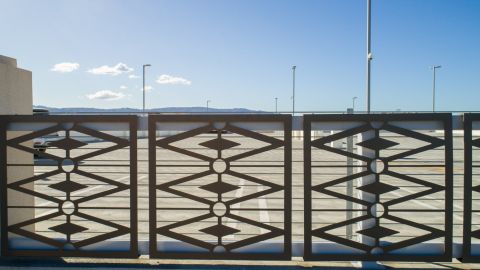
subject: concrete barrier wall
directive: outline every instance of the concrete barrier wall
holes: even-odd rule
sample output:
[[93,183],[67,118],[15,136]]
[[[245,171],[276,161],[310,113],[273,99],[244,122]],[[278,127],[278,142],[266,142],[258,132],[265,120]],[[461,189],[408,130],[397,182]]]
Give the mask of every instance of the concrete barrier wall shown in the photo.
[[[32,114],[32,107],[33,103],[32,92],[32,74],[30,71],[18,68],[16,59],[11,58],[0,55],[0,114],[5,115],[11,115],[20,114],[27,115]],[[30,166],[11,167],[7,172],[9,181],[14,181],[17,179],[24,179],[33,176],[33,155],[17,150],[7,148],[7,163],[14,164],[30,164]],[[34,206],[34,198],[18,192],[8,192],[8,205],[30,206]],[[33,209],[24,209],[13,214],[9,211],[8,217],[10,224],[33,218],[35,213]],[[20,131],[11,131],[7,133],[7,140],[27,133]],[[27,188],[33,188],[33,184],[29,184]],[[27,228],[33,230],[33,225]],[[29,146],[31,147],[32,142],[28,142]]]

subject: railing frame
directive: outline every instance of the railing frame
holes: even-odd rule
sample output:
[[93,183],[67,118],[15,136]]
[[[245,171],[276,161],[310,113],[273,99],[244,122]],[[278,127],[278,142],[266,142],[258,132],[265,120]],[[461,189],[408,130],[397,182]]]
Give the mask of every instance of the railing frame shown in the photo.
[[[138,117],[132,116],[138,120],[137,131],[148,131],[148,119],[146,114]],[[462,248],[465,252],[465,246],[460,243],[453,243],[452,254],[452,258],[462,258]],[[1,143],[1,142],[6,140],[5,132],[0,132],[0,163],[1,164],[6,163],[5,156],[1,154],[5,152],[6,148],[5,144]],[[453,130],[463,130],[463,124],[462,117],[458,115],[454,115],[451,122]],[[292,242],[292,256],[303,256],[303,244],[299,242]],[[303,120],[303,116],[294,116],[292,120],[292,131],[299,130],[303,130],[302,124]],[[148,241],[140,240],[138,243],[138,250],[140,254],[149,254]],[[27,131],[32,129],[26,124],[17,124],[10,130],[23,131]],[[324,243],[320,243],[314,248],[325,248],[339,251],[336,246],[329,245]],[[119,245],[121,241],[106,241],[105,245],[114,249]],[[102,126],[101,131],[113,130],[117,130],[117,126],[107,124]],[[0,130],[4,130],[6,126],[5,117],[11,117],[9,116],[0,116]],[[440,246],[433,244],[427,244],[421,248],[432,248],[436,249]],[[5,219],[6,215],[4,210],[0,215],[2,224]],[[7,249],[7,244],[2,241],[2,252]],[[6,178],[6,173],[2,170],[0,173],[0,178]],[[6,230],[5,226],[1,227],[2,238],[5,234]],[[478,250],[480,247],[477,245],[472,245],[471,250]],[[5,194],[6,190],[2,189],[0,196]],[[32,119],[41,119],[41,116],[36,116]],[[405,116],[409,114],[402,114],[399,117]],[[249,117],[256,117],[256,115],[249,115]],[[32,246],[34,249],[35,245],[32,241]],[[4,205],[0,205],[0,208],[3,209]],[[79,116],[78,117],[84,118],[87,116]],[[432,126],[432,129],[439,127]],[[91,117],[96,118],[96,115]],[[465,238],[463,243],[466,243]],[[101,115],[103,118],[105,115]],[[305,136],[309,136],[306,133]],[[465,166],[469,166],[467,163]],[[276,245],[273,242],[272,245]]]
[[[480,114],[478,113],[472,114],[468,113],[464,115],[464,171],[464,207],[463,230],[463,254],[461,260],[464,262],[480,262],[479,247],[478,249],[479,244],[472,244],[472,238],[479,238],[478,234],[479,230],[472,231],[473,215],[473,192],[478,193],[478,183],[475,187],[473,184],[473,152],[474,146],[478,151],[479,147],[478,142],[474,142],[473,137],[473,130],[480,130]],[[477,252],[473,251],[477,247]]]
[[[0,132],[1,146],[0,150],[1,206],[1,256],[21,256],[90,257],[113,258],[123,257],[128,258],[138,258],[137,202],[138,198],[137,189],[137,118],[133,116],[62,116],[54,115],[16,116],[0,116]],[[69,157],[69,150],[78,147],[70,142],[64,143],[66,156],[64,160],[73,160],[75,165],[71,173],[78,173],[92,179],[114,185],[119,184],[116,188],[90,196],[89,201],[117,192],[125,190],[129,190],[129,227],[119,225],[104,219],[79,212],[82,207],[70,198],[71,191],[65,189],[67,201],[73,201],[75,206],[72,214],[62,213],[61,203],[59,201],[56,215],[61,216],[65,215],[68,222],[63,224],[75,224],[70,222],[70,215],[80,215],[83,219],[116,228],[113,232],[85,239],[72,243],[73,248],[61,247],[61,240],[47,237],[25,231],[21,232],[22,236],[29,235],[28,240],[21,239],[22,243],[33,242],[30,249],[10,249],[8,233],[13,229],[20,231],[21,227],[38,222],[38,217],[13,225],[9,224],[8,217],[8,190],[14,188],[17,182],[29,179],[31,183],[38,180],[33,177],[18,180],[13,183],[7,183],[7,146],[9,146],[28,153],[51,158],[58,161],[58,173],[66,174],[65,183],[74,182],[69,176],[70,172],[62,171],[60,167],[62,157],[46,154],[29,147],[20,146],[20,143],[36,138],[36,134],[47,134],[53,132],[66,131],[66,138],[70,138],[70,130],[77,131],[115,143],[116,145],[76,157]],[[129,184],[122,184],[110,179],[103,179],[98,175],[82,172],[80,162],[88,156],[96,156],[125,147],[129,147],[129,159],[132,161],[129,166]],[[122,249],[78,250],[75,244],[88,246],[93,245],[100,246],[105,245],[107,239],[129,234],[128,249]],[[103,133],[105,122],[116,128],[120,125],[128,127],[121,130],[129,132],[129,140],[123,139]],[[12,130],[30,132],[7,141],[7,132]],[[38,248],[38,242],[49,243],[55,243],[56,249]],[[68,241],[72,232],[72,228],[66,228],[58,231],[64,231]],[[36,197],[34,191],[27,189],[22,193]],[[32,123],[36,124],[34,128],[28,125]],[[47,199],[55,197],[44,195]],[[99,127],[102,131],[94,129]],[[35,209],[35,204],[30,208]]]
[[[291,117],[287,115],[261,115],[253,117],[249,115],[162,115],[151,115],[149,119],[149,202],[150,214],[149,218],[150,230],[150,258],[179,258],[201,259],[286,260],[291,258],[291,162]],[[227,160],[247,157],[281,147],[283,147],[283,186],[271,183],[263,179],[251,177],[241,174],[230,168],[229,160],[225,172],[218,174],[218,183],[222,183],[222,175],[226,174],[238,177],[245,177],[249,180],[266,186],[270,188],[252,198],[258,198],[261,194],[265,195],[283,190],[284,195],[283,208],[284,229],[280,229],[260,222],[231,214],[229,210],[230,203],[222,199],[222,192],[217,190],[219,202],[223,201],[228,206],[225,215],[218,217],[218,226],[223,226],[223,218],[231,218],[252,225],[271,230],[271,232],[257,235],[247,239],[234,242],[225,241],[222,236],[219,236],[217,246],[213,247],[214,243],[197,240],[181,234],[169,231],[179,225],[185,225],[200,221],[194,218],[158,228],[157,223],[157,205],[156,200],[157,189],[175,194],[175,195],[205,204],[204,200],[193,195],[176,192],[169,187],[171,183],[184,179],[193,180],[199,177],[193,174],[183,178],[170,181],[159,185],[156,174],[157,157],[156,152],[158,148],[167,149],[188,156],[206,160],[210,160],[210,169],[204,172],[202,176],[214,174],[213,163],[214,159],[208,156],[203,156],[193,152],[169,145],[180,140],[188,139],[211,130],[216,130],[218,146],[211,148],[217,150],[218,158],[222,157],[223,150],[230,147],[222,145],[223,141],[222,132],[232,132],[247,138],[253,139],[268,143],[267,146],[236,155],[222,160]],[[169,237],[204,248],[212,245],[212,249],[208,252],[178,251],[172,250],[158,251],[157,234]],[[259,250],[246,252],[230,252],[230,246],[237,248],[253,246],[259,242],[283,235],[283,251],[271,253]],[[166,125],[170,123],[179,124],[202,123],[201,127],[187,129],[176,135],[157,140],[157,125]],[[237,123],[255,126],[263,123],[283,126],[283,140],[264,135],[240,127]],[[214,218],[213,203],[208,215]],[[223,253],[214,252],[217,247],[225,249]],[[240,199],[254,196],[255,194],[235,199]],[[216,124],[225,125],[217,128]]]
[[[452,246],[453,172],[452,149],[451,114],[366,115],[356,115],[304,115],[304,152],[305,196],[305,253],[304,258],[308,260],[344,260],[349,259],[365,261],[386,260],[409,261],[447,261],[451,259]],[[445,228],[443,234],[431,232],[433,239],[441,237],[445,238],[443,252],[430,255],[418,255],[416,249],[403,249],[411,246],[399,242],[397,249],[400,254],[381,253],[377,254],[369,251],[364,254],[350,253],[347,249],[343,252],[332,254],[328,251],[316,255],[311,249],[313,232],[311,226],[312,221],[308,216],[312,211],[311,198],[312,188],[311,165],[311,149],[315,147],[341,155],[362,160],[365,159],[367,170],[363,173],[358,173],[356,179],[360,178],[359,185],[363,186],[377,182],[381,184],[379,176],[385,172],[378,173],[370,172],[371,163],[376,159],[385,159],[379,155],[379,149],[373,150],[366,147],[359,147],[358,154],[350,153],[322,144],[358,134],[362,137],[361,142],[376,138],[380,138],[379,131],[383,129],[392,130],[405,136],[424,141],[429,141],[428,136],[422,135],[405,128],[405,125],[414,127],[420,124],[425,128],[425,124],[429,123],[438,129],[444,131],[444,140],[436,139],[438,143],[431,142],[431,146],[425,150],[429,150],[441,146],[445,147],[444,156],[445,176],[444,181],[445,199]],[[350,122],[363,123],[357,127],[341,129],[340,133],[312,141],[310,137],[313,123],[320,123],[327,127],[334,124],[340,129],[343,122]],[[352,248],[363,249],[362,245],[375,247],[379,245],[380,238],[374,238],[361,236],[361,244],[338,237],[332,236],[320,229],[317,236],[343,245],[347,247],[350,242]],[[376,211],[375,206],[379,201],[380,190],[377,195],[368,192],[360,191],[358,203],[372,203],[366,208],[367,212]],[[379,219],[367,213],[352,220],[361,219],[355,224],[360,224],[358,230],[370,228],[374,225],[379,223]],[[327,192],[328,183],[335,183],[342,180],[346,182],[351,176],[347,176],[343,178],[336,179],[318,186],[318,192]],[[418,228],[423,225],[407,221],[398,219],[399,223]],[[420,148],[403,153],[410,155],[423,152],[424,150]],[[424,180],[411,178],[407,181],[415,181],[429,183]],[[402,128],[398,127],[390,122],[402,122]],[[389,216],[387,210],[386,219],[397,219],[395,216]],[[348,201],[348,197],[341,197],[339,193],[337,198]],[[333,229],[337,224],[323,227]],[[392,174],[385,168],[387,175]],[[328,192],[331,197],[336,194]],[[378,129],[374,124],[381,125]],[[388,169],[388,162],[384,166]],[[428,230],[426,226],[423,230]],[[439,191],[431,191],[435,193]]]

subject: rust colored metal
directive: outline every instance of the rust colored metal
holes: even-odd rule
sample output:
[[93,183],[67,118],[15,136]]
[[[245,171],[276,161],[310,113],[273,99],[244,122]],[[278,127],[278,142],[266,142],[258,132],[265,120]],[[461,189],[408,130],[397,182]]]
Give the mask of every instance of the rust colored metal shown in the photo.
[[[2,231],[1,240],[3,256],[62,257],[111,257],[115,258],[128,257],[138,257],[137,219],[137,116],[61,116],[43,115],[41,116],[0,116],[0,172],[2,196],[1,195]],[[120,149],[127,150],[128,164],[124,166],[129,181],[122,181],[92,172],[87,164],[91,158]],[[22,164],[8,163],[7,148],[36,156],[44,162],[43,166],[52,170],[36,172],[34,176],[23,179],[8,179],[8,171],[15,166],[35,166],[31,164]],[[128,138],[122,138],[88,127],[87,124],[97,124],[106,123],[125,124]],[[8,195],[13,191],[24,196],[31,196],[35,200],[43,200],[42,205],[36,202],[30,206],[9,205]],[[72,156],[73,151],[83,151],[82,147],[91,145],[98,146],[98,143],[87,142],[74,138],[73,133],[79,133],[109,144],[108,146]],[[104,241],[125,235],[129,244],[122,250],[105,250],[100,247]],[[60,134],[65,134],[51,141],[48,148],[53,150],[41,151],[30,146],[32,140],[51,134]],[[34,218],[12,224],[8,219],[8,213],[27,211],[23,209],[33,209]],[[118,208],[108,196],[127,191],[128,207]],[[6,139],[9,127],[14,124],[19,124],[33,128],[13,138]],[[126,225],[107,218],[111,211],[125,211],[129,219]],[[98,232],[82,237],[77,236],[91,231],[91,223],[110,230],[103,232]],[[47,232],[59,236],[49,236],[35,227],[45,223]],[[97,182],[97,186],[76,182],[80,179]],[[30,244],[19,247],[14,243],[19,240]],[[103,199],[107,201],[98,206],[96,199]],[[37,129],[38,124],[45,124],[49,127]],[[108,187],[107,190],[95,191],[99,187]],[[38,184],[51,191],[47,192],[39,188]],[[99,213],[94,215],[86,212],[94,210]],[[109,167],[108,163],[94,167]]]
[[[185,258],[200,259],[287,260],[291,258],[291,115],[172,115],[168,116],[149,115],[149,160],[150,182],[149,186],[150,206],[150,258]],[[189,165],[177,160],[176,164],[169,162],[168,171],[175,176],[174,168],[190,169],[195,171],[174,179],[169,179],[155,173],[168,156],[162,155],[166,150],[201,163],[197,165]],[[250,209],[240,209],[237,205],[279,192],[282,194],[282,208]],[[234,165],[242,160],[277,150],[282,158],[281,165],[266,165],[260,164]],[[237,123],[261,123],[265,122],[281,124],[282,138],[280,139],[268,134],[257,132],[242,127]],[[242,213],[257,213],[272,210],[282,212],[282,226],[276,226],[242,215]],[[184,124],[194,123],[198,125],[190,130],[179,132],[173,135],[158,139],[156,135],[157,127],[173,123]],[[257,243],[280,237],[283,242],[283,250],[271,252],[258,248],[254,252],[241,250]],[[225,194],[245,188],[225,179],[233,177],[251,183],[262,188],[250,194],[230,198]],[[177,240],[189,247],[193,247],[191,251],[159,250],[158,240],[159,236]],[[281,184],[265,180],[261,176],[245,173],[246,169],[259,171],[265,173],[269,167],[281,168]],[[241,143],[228,137],[233,134],[238,137],[256,141],[265,146],[244,150],[226,157],[225,152],[246,147]],[[190,206],[157,204],[159,192],[188,200]],[[252,226],[261,233],[243,239],[230,241],[225,238],[234,238],[244,225]],[[204,134],[209,134],[208,138],[196,143],[196,147],[201,146],[207,152],[201,152],[177,145],[180,141],[199,140]],[[209,220],[216,221],[195,230],[182,231],[181,228],[204,223]],[[214,195],[210,197],[195,194],[194,190],[202,190]],[[215,180],[194,184],[201,179],[210,176]],[[191,191],[182,190],[181,185],[191,185]],[[192,236],[193,233],[199,233],[209,240]],[[215,168],[215,163],[222,163],[221,169]],[[238,228],[229,224],[231,221],[238,223]],[[218,206],[224,211],[215,211]],[[166,220],[170,215],[175,220]],[[164,214],[158,217],[160,209]],[[184,216],[192,215],[187,218],[182,218],[182,212]]]
[[478,149],[480,149],[480,139],[473,139],[473,130],[478,130],[478,125],[476,129],[474,125],[480,123],[480,114],[464,114],[464,192],[464,211],[463,234],[463,243],[462,262],[469,262],[476,263],[480,262],[480,256],[475,254],[473,251],[472,239],[480,239],[480,230],[476,229],[472,229],[472,224],[478,224],[479,220],[474,213],[478,213],[479,209],[474,209],[473,203],[473,196],[477,197],[480,192],[480,185],[478,185],[478,180],[474,181],[473,176],[473,168],[478,168],[478,165],[474,165],[474,160],[478,161]]
[[[379,261],[451,261],[452,247],[453,187],[451,114],[399,114],[377,115],[369,115],[304,115],[304,125],[305,225],[304,258],[308,260]],[[433,149],[437,149],[444,162],[436,166],[443,172],[438,182],[421,176],[411,175],[405,170],[419,168],[425,165],[413,165],[399,164],[395,162]],[[328,224],[319,225],[312,222],[312,215],[319,215],[332,209],[317,209],[312,202],[314,196],[325,196],[334,200],[345,201],[347,205],[356,204],[359,209],[336,209],[338,213],[350,211],[354,211],[357,215],[340,222],[328,221]],[[315,167],[317,173],[327,175],[322,172],[335,165],[318,165],[320,154],[312,155],[313,150],[318,150],[356,160],[358,165],[338,165],[337,168],[357,168],[356,172],[337,179],[327,180],[323,178],[313,181],[311,168]],[[373,155],[345,151],[342,147],[334,147],[329,143],[366,133],[374,135],[356,143],[356,145],[368,149]],[[420,142],[422,146],[407,149],[397,148],[392,155],[383,156],[384,150],[398,145],[397,142],[382,137],[381,131],[393,133]],[[444,135],[440,138],[406,128],[401,122],[436,122]],[[444,209],[433,209],[423,206],[398,208],[400,204],[433,195],[438,196],[444,201]],[[374,181],[356,187],[357,191],[370,194],[371,200],[342,193],[338,187],[368,176]],[[436,239],[443,242],[444,252],[430,253],[410,252],[404,249]],[[422,224],[409,219],[407,215],[400,213],[441,215],[444,219],[441,229],[429,224]],[[337,127],[351,125],[351,128],[338,128],[340,132],[311,140],[312,125],[319,127],[323,124],[340,123]],[[392,198],[387,196],[402,189],[386,182],[389,178],[408,184],[419,186],[426,190]],[[398,235],[398,229],[391,228],[389,222],[425,232],[421,235],[395,241],[382,239]],[[366,224],[370,222],[368,228],[359,226],[356,231],[357,237],[367,237],[367,242],[342,236],[335,232],[359,224]],[[348,251],[341,252],[313,249],[312,243],[325,240],[338,245]],[[371,165],[379,159],[385,165],[382,171]],[[384,209],[380,215],[376,210],[380,207]],[[405,173],[398,172],[400,167]]]

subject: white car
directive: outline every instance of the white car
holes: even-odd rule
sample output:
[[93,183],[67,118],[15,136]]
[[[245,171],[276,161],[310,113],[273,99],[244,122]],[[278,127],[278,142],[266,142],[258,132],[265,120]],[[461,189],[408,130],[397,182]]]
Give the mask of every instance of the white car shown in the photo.
[[[41,152],[45,152],[49,145],[49,142],[53,141],[58,140],[58,134],[50,134],[52,135],[47,135],[42,137],[36,138],[33,139],[33,145],[34,149],[39,151]],[[33,111],[33,115],[48,115],[49,111],[45,109],[38,109],[34,108]]]

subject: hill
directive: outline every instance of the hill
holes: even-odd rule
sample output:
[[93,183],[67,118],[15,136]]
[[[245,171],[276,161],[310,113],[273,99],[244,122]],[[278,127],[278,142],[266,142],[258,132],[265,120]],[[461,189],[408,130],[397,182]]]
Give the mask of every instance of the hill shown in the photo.
[[[34,108],[39,109],[45,109],[54,114],[57,113],[63,114],[66,113],[140,113],[143,111],[141,109],[131,108],[116,108],[106,109],[94,108],[80,107],[60,108],[50,107],[39,105],[34,105]],[[207,107],[166,107],[164,108],[159,108],[147,109],[146,112],[169,113],[207,113]],[[208,113],[266,113],[263,111],[259,111],[242,108],[208,108]]]

